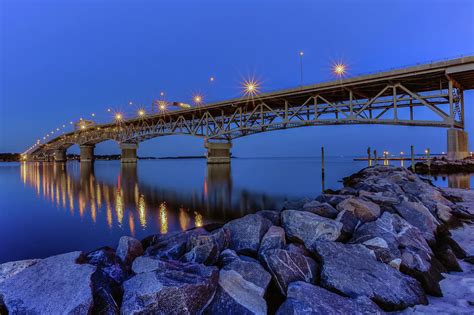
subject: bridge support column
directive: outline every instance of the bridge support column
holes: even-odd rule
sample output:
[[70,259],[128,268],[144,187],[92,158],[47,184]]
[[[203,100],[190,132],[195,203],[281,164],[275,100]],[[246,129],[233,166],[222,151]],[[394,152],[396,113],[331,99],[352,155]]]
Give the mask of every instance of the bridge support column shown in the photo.
[[468,144],[468,133],[463,130],[451,128],[447,130],[447,150],[448,154],[447,156],[449,160],[454,160],[463,159],[469,155]]
[[94,158],[94,151],[95,145],[80,145],[80,162],[93,162]]
[[206,141],[205,146],[207,149],[207,164],[229,164],[231,160],[231,154],[230,150],[232,146],[231,142],[210,142]]
[[121,150],[121,162],[124,163],[136,163],[137,161],[137,154],[138,144],[136,143],[122,143],[120,144]]
[[64,149],[57,149],[59,150],[55,150],[54,154],[54,158],[55,162],[66,162],[67,159],[66,154],[66,150]]

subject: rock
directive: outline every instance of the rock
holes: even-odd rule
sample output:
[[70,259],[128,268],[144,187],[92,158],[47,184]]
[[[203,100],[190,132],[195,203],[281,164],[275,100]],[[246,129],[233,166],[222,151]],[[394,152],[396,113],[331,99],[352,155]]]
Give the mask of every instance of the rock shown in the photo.
[[256,255],[259,248],[261,239],[272,225],[271,221],[268,220],[259,215],[254,214],[250,214],[241,218],[231,221],[223,226],[230,231],[230,239],[229,248],[234,250],[240,254],[245,254]]
[[20,272],[0,283],[0,295],[6,308],[10,314],[88,314],[92,311],[93,301],[91,277],[97,268],[88,264],[77,264],[76,261],[82,260],[81,252],[71,252],[65,254],[49,257],[41,260]]
[[311,257],[311,253],[306,248],[304,245],[297,243],[289,243],[286,247],[285,249],[290,252],[295,253],[309,257]]
[[474,264],[474,255],[470,255],[472,256],[468,256],[464,258],[464,261],[471,264]]
[[341,202],[346,199],[351,198],[351,196],[349,195],[328,194],[327,194],[321,194],[315,199],[318,201],[322,203],[327,203],[334,207],[335,207]]
[[306,211],[288,210],[284,210],[281,215],[282,225],[288,238],[292,240],[304,243],[308,249],[316,240],[324,240],[335,241],[341,235],[342,223],[326,218],[317,215]]
[[162,260],[158,258],[147,256],[138,256],[133,262],[132,267],[132,271],[136,274],[148,272],[158,270],[162,271],[166,269],[173,261],[168,261]]
[[287,300],[281,305],[276,314],[278,315],[297,314],[356,314],[360,315],[365,314],[381,314],[383,313],[371,300],[364,296],[353,299],[341,296],[317,286],[309,284],[305,282],[298,281],[290,284],[288,288]]
[[370,201],[358,198],[348,198],[338,204],[336,208],[340,211],[345,210],[354,213],[355,217],[364,222],[368,222],[376,220],[380,216],[381,212],[379,205],[376,204]]
[[443,222],[447,223],[451,221],[449,220],[452,220],[451,207],[448,206],[442,203],[438,202],[437,204],[436,202],[436,214],[439,219]]
[[363,245],[355,244],[345,244],[333,242],[321,241],[316,241],[311,248],[321,265],[321,274],[320,285],[327,289],[344,295],[350,297],[367,296],[385,311],[400,310],[418,304],[426,304],[427,300],[424,292],[420,285],[416,280],[404,275],[397,270],[383,263],[377,261]]
[[361,222],[354,214],[355,213],[345,210],[344,210],[340,212],[336,218],[336,221],[342,223],[341,235],[340,240],[345,241],[349,240],[352,236],[354,231],[358,227]]
[[394,206],[399,215],[412,225],[418,228],[422,232],[425,239],[432,245],[435,241],[435,234],[439,223],[438,221],[423,204],[418,202],[403,201],[399,204]]
[[323,203],[320,202],[316,200],[307,203],[303,206],[303,210],[306,211],[316,214],[320,216],[330,218],[332,219],[337,218],[336,217],[339,212],[332,206],[328,203],[327,202]]
[[308,198],[303,198],[299,200],[288,200],[284,202],[284,205],[282,210],[295,210],[302,209],[304,205],[305,204],[310,201]]
[[312,259],[298,253],[292,252],[282,249],[266,250],[262,255],[262,259],[267,268],[271,273],[278,287],[283,295],[286,295],[288,286],[291,282],[298,281],[304,281],[310,283],[315,283],[317,279],[318,269],[316,262]]
[[224,259],[225,263],[219,274],[219,284],[214,298],[205,311],[206,314],[267,314],[267,305],[264,296],[271,279],[270,274],[256,261],[251,258],[247,259],[240,257],[232,250],[225,250],[222,254],[228,258]]
[[187,247],[189,250],[183,257],[183,261],[201,263],[208,265],[212,265],[216,263],[219,257],[220,252],[225,249],[228,245],[230,241],[230,231],[225,228],[221,228],[216,230],[211,234],[199,235],[191,235],[188,240]]
[[426,292],[432,295],[443,296],[438,282],[443,279],[441,272],[445,271],[443,267],[440,271],[437,260],[433,265],[432,263],[434,255],[419,229],[411,225],[398,215],[385,212],[380,218],[375,221],[363,224],[357,229],[351,242],[362,244],[374,252],[378,260],[395,267],[405,273],[417,279],[422,285]]
[[436,257],[447,270],[453,272],[461,272],[463,271],[459,264],[456,256],[448,243],[438,243],[436,247],[434,249],[434,253]]
[[189,239],[193,236],[202,235],[207,235],[210,233],[208,231],[202,228],[198,228],[182,232],[177,232],[164,235],[155,235],[151,240],[149,239],[146,241],[150,244],[145,251],[144,256],[150,256],[171,260],[179,260],[186,252]]
[[20,272],[29,267],[35,264],[39,261],[41,260],[37,259],[27,259],[29,260],[25,260],[8,262],[1,264],[0,265],[0,283],[15,275]]
[[262,210],[255,213],[271,221],[273,225],[279,226],[280,224],[280,211],[272,210]]
[[145,313],[172,314],[193,314],[202,312],[214,295],[218,279],[218,269],[215,267],[208,267],[200,264],[172,262],[163,262],[166,268],[139,273],[123,283],[124,295],[121,311],[122,314],[141,314]]
[[109,247],[103,247],[88,253],[86,256],[86,259],[88,263],[95,266],[116,282],[116,283],[121,284],[127,277],[127,271],[121,259],[116,255],[115,250]]
[[143,249],[142,245],[140,241],[134,238],[127,236],[122,236],[119,241],[119,243],[116,251],[116,255],[123,261],[126,266],[130,266],[134,259],[139,256],[143,255]]
[[263,237],[260,246],[259,251],[259,255],[270,249],[277,249],[284,248],[286,245],[285,233],[283,228],[276,226],[271,226],[267,232]]
[[96,271],[92,277],[93,292],[94,300],[93,313],[100,314],[120,314],[119,305],[121,304],[123,292],[121,285],[122,283],[128,276],[126,268],[121,259],[116,256],[115,252],[116,251],[109,247],[104,247],[91,252],[86,255],[86,260],[88,263],[97,267]]

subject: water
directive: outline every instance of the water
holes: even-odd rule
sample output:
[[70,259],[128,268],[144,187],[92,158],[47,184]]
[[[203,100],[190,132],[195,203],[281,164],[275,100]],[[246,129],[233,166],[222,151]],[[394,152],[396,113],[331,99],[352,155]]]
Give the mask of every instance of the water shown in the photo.
[[[121,235],[131,235],[139,239],[154,233],[169,233],[173,231],[186,229],[212,222],[224,222],[263,209],[280,209],[285,200],[317,196],[322,190],[321,162],[320,158],[282,158],[248,159],[232,159],[232,165],[206,165],[205,159],[173,160],[140,160],[136,166],[130,165],[121,166],[120,161],[98,161],[91,165],[71,161],[65,165],[50,163],[0,163],[0,262],[31,258],[39,258],[74,250],[88,251],[106,245],[115,247]],[[326,157],[324,187],[336,189],[342,186],[341,179],[366,166],[367,161],[354,162],[352,158]],[[473,187],[473,177],[465,176],[437,177],[435,181],[439,186],[457,185]]]

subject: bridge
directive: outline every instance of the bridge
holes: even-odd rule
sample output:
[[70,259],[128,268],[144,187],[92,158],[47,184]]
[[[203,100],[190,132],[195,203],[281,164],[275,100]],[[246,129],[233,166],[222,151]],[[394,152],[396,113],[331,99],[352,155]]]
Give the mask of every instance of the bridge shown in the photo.
[[113,139],[120,145],[122,163],[133,163],[137,162],[137,150],[140,143],[149,139],[170,135],[189,135],[203,138],[207,152],[207,163],[230,163],[232,140],[238,138],[258,133],[291,128],[326,125],[349,125],[372,124],[418,126],[447,128],[447,150],[449,159],[459,159],[468,156],[468,145],[467,134],[464,130],[464,91],[474,89],[474,56],[461,58],[404,68],[390,71],[338,80],[268,93],[257,94],[201,106],[140,116],[132,119],[116,119],[113,123],[94,125],[88,125],[50,140],[27,151],[25,158],[29,160],[41,160],[62,162],[66,161],[66,152],[69,147],[76,144],[80,146],[80,158],[82,162],[91,162],[94,158],[94,148],[97,143]]

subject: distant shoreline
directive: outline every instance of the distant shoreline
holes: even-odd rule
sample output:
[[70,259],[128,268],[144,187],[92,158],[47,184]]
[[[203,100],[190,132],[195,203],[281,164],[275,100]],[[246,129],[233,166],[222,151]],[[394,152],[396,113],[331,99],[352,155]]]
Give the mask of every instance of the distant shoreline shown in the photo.
[[[178,156],[158,157],[148,156],[138,157],[139,160],[163,160],[186,159],[204,159],[207,157],[203,155],[201,156]],[[0,162],[20,162],[21,158],[21,153],[0,153]],[[95,160],[120,160],[122,156],[118,155],[94,155]],[[80,159],[80,156],[75,154],[68,154],[66,159],[72,161]]]

